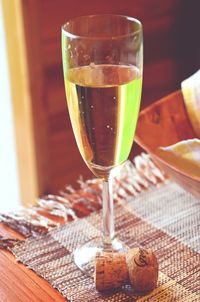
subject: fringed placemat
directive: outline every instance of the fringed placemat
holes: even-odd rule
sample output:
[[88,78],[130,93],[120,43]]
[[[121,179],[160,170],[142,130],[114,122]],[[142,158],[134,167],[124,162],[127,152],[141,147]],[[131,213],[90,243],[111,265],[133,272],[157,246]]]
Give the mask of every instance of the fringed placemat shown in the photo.
[[[4,213],[0,214],[0,222],[2,222],[25,237],[26,238],[31,236],[35,237],[40,234],[44,234],[63,223],[87,216],[93,212],[101,209],[102,201],[102,194],[101,181],[94,179],[84,181],[81,177],[78,181],[80,189],[76,190],[70,185],[67,186],[59,192],[59,195],[55,195],[49,194],[38,199],[37,204],[28,208],[21,208],[17,211],[10,213]],[[143,153],[140,155],[135,157],[133,162],[127,161],[124,165],[118,176],[114,178],[113,185],[113,192],[115,201],[122,201],[130,197],[136,196],[142,192],[157,186],[166,179],[163,173],[152,161],[149,155]],[[0,248],[2,247],[6,248],[6,244],[8,241],[8,248],[13,245],[9,239],[0,237]]]
[[[65,216],[74,221],[58,227],[45,220],[42,230],[53,229],[41,235],[41,224],[35,223],[36,228],[31,227],[25,228],[34,231],[31,237],[22,242],[14,243],[14,247],[10,247],[16,258],[45,279],[65,297],[70,301],[108,301],[112,302],[129,301],[152,301],[159,302],[180,301],[185,302],[200,301],[200,202],[188,193],[169,180],[165,180],[162,174],[144,154],[143,156],[137,158],[133,167],[129,162],[122,172],[121,178],[115,180],[115,200],[116,236],[130,247],[139,246],[153,249],[157,254],[160,269],[158,287],[149,295],[142,297],[137,297],[128,287],[111,293],[101,294],[95,290],[92,278],[85,275],[77,268],[73,261],[73,252],[76,247],[81,244],[97,238],[100,234],[102,220],[101,215],[101,210],[81,219],[77,219],[78,215],[83,217],[82,204],[88,213],[100,208],[101,194],[100,185],[95,182],[81,183],[83,193],[79,194],[71,188],[63,191],[60,202],[64,198],[69,202],[74,194],[72,213],[65,203]],[[20,221],[26,221],[21,213],[18,217]],[[48,208],[52,215],[52,209],[56,210],[55,205]],[[62,217],[60,207],[57,214]],[[87,194],[90,202],[85,202]],[[135,176],[135,183],[133,184],[132,176]],[[79,211],[75,211],[77,204]]]

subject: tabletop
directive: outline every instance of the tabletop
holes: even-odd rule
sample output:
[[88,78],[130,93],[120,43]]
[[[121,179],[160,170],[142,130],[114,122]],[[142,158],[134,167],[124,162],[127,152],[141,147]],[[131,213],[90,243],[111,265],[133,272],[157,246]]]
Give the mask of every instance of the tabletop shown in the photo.
[[[1,274],[0,283],[0,301],[3,302],[41,302],[66,301],[66,299],[46,281],[42,278],[38,276],[32,271],[23,265],[24,264],[17,263],[15,257],[8,251],[0,250],[0,276]],[[23,238],[19,234],[13,231],[5,225],[1,224],[0,227],[0,234],[6,237],[12,238]]]
[[[144,154],[135,158],[134,165],[129,162],[119,178],[115,178],[114,187],[115,197],[117,201],[116,208],[116,215],[117,227],[121,229],[127,244],[131,247],[132,243],[128,235],[132,236],[135,228],[134,238],[145,246],[155,248],[160,262],[160,278],[157,290],[150,296],[139,298],[138,301],[189,301],[200,301],[200,282],[199,253],[198,216],[199,202],[192,196],[184,191],[166,178],[154,164],[148,156]],[[70,220],[75,219],[73,223],[78,225],[81,219],[76,219],[87,215],[95,210],[99,210],[99,203],[94,202],[100,196],[101,190],[100,184],[96,181],[90,180],[86,182],[80,180],[80,190],[75,190],[70,186],[61,191],[59,196],[49,195],[44,198],[40,199],[36,208],[32,207],[31,211],[23,210],[19,220],[19,215],[4,216],[5,222],[0,224],[0,234],[5,238],[12,238],[25,239],[20,233],[27,237],[38,230],[30,222],[31,216],[36,222],[35,211],[53,222],[64,222],[64,216],[57,203],[62,203],[63,198],[72,204],[71,208],[65,207],[65,214]],[[39,276],[41,271],[37,274],[23,264],[16,261],[16,257],[9,251],[0,249],[0,302],[57,301],[67,301],[66,296],[64,297],[43,278]],[[86,219],[87,224],[92,224],[93,232],[97,218],[92,214]],[[21,228],[19,221],[23,218],[30,221]],[[90,301],[104,301],[104,298],[96,298],[95,293]],[[55,232],[52,237],[58,239],[59,231],[54,225]],[[121,301],[137,301],[130,298]],[[29,259],[30,268],[35,268]],[[74,296],[74,289],[69,289]],[[45,243],[41,241],[41,249]],[[110,299],[105,301],[119,301]],[[72,301],[81,301],[77,298]],[[126,199],[127,205],[123,206]],[[41,225],[37,228],[41,231]],[[44,230],[44,221],[42,221],[43,228]],[[34,245],[30,245],[28,241],[29,248]],[[66,226],[73,225],[67,223]],[[48,229],[46,234],[50,234]]]

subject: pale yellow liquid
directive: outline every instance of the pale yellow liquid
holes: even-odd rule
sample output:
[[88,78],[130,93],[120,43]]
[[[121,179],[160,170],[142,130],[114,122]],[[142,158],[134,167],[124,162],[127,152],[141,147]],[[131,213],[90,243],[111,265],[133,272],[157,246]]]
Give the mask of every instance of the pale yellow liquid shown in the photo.
[[65,82],[68,107],[72,125],[77,144],[81,154],[88,166],[96,176],[106,178],[110,170],[124,162],[128,157],[132,145],[136,126],[140,103],[142,80],[137,67],[114,65],[92,65],[67,70]]

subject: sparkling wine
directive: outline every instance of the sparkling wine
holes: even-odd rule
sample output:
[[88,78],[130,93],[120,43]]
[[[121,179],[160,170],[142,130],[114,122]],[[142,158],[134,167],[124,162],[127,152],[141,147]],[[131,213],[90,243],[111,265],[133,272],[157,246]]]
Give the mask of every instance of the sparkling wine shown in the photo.
[[142,80],[139,70],[135,66],[113,65],[99,65],[89,64],[91,65],[70,69],[68,70],[65,79],[68,107],[72,125],[77,144],[81,154],[88,166],[96,176],[106,178],[110,170],[124,162],[127,158],[130,152],[133,141],[136,126],[140,103]]

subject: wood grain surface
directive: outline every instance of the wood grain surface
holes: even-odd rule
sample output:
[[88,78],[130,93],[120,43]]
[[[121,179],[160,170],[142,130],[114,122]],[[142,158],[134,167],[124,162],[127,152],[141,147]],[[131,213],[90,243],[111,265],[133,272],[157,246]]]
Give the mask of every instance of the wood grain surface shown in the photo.
[[[23,264],[17,263],[15,258],[10,252],[6,251],[0,250],[0,302],[54,302],[52,301],[61,302],[66,301],[58,291],[52,288],[47,281],[42,278],[38,276],[32,271],[24,266]],[[11,230],[7,227],[1,224],[0,225],[0,234],[6,236],[11,237],[15,237],[21,238],[18,234]]]

